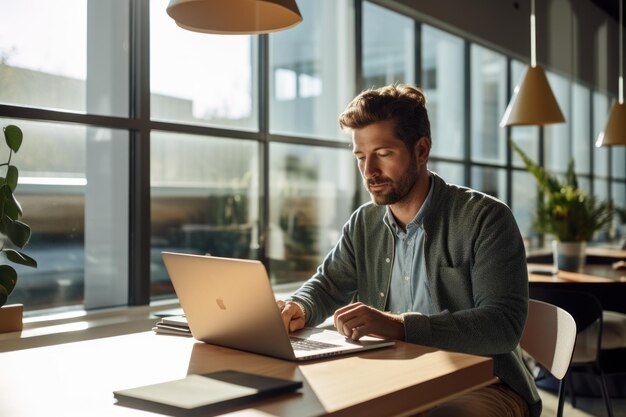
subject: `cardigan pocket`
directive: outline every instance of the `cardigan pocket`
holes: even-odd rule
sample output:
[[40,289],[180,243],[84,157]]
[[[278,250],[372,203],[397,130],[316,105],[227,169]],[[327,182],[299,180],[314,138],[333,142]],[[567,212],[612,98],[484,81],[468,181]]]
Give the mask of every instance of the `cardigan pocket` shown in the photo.
[[434,283],[437,290],[437,296],[441,306],[444,306],[452,312],[473,307],[473,295],[469,273],[469,269],[462,265],[461,266],[453,267],[440,266],[438,270],[438,278],[436,283]]

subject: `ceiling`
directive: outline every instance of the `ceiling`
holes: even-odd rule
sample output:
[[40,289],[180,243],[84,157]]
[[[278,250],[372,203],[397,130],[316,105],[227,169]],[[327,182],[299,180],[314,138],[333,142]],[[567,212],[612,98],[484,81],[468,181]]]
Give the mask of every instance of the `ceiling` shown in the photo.
[[[619,23],[619,0],[590,0],[600,8],[606,12],[611,16]],[[626,18],[624,18],[622,23],[626,24]],[[626,16],[626,13],[623,14]]]

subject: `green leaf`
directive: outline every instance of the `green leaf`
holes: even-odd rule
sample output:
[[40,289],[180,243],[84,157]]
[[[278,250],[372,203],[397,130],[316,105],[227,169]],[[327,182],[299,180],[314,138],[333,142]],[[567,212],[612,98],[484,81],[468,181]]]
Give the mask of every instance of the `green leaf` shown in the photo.
[[[16,284],[17,280],[17,274],[14,268],[8,265],[0,265],[0,290],[5,289],[7,297],[13,290]],[[3,304],[2,300],[2,296],[0,293],[0,305]]]
[[15,166],[11,165],[10,165],[7,170],[6,177],[6,183],[10,188],[14,192],[16,188],[18,183],[18,179],[19,175],[18,170]]
[[19,149],[22,143],[23,136],[22,132],[20,128],[14,125],[9,125],[4,128],[4,133],[6,142],[9,148],[14,152],[18,152]]
[[23,214],[21,206],[13,194],[12,190],[9,186],[5,184],[0,189],[0,198],[3,198],[4,202],[4,213],[12,219],[16,220]]
[[1,224],[3,228],[6,235],[12,243],[20,248],[24,248],[24,247],[28,242],[31,236],[31,228],[26,224],[18,220],[13,220],[6,216],[2,220]]
[[571,159],[569,162],[567,171],[566,176],[566,184],[570,185],[575,188],[578,188],[578,184],[577,177],[575,171],[575,166],[574,159]]
[[15,263],[36,268],[37,264],[36,260],[21,252],[11,249],[3,249],[2,251],[4,252],[8,260]]

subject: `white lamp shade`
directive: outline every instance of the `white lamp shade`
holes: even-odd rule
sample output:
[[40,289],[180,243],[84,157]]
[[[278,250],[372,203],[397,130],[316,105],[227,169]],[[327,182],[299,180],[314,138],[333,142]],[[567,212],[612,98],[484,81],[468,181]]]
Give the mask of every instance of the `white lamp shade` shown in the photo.
[[295,0],[170,0],[166,11],[176,22],[178,26],[188,30],[205,33],[222,34],[262,34],[286,29],[294,26],[301,22],[302,18]]
[[610,111],[606,127],[599,135],[596,142],[597,147],[603,146],[626,145],[626,104],[615,101]]
[[542,125],[554,123],[561,123],[566,122],[549,84],[543,68],[539,66],[534,67],[529,67],[521,82],[516,88],[512,98],[504,114],[500,124],[502,127],[520,125]]

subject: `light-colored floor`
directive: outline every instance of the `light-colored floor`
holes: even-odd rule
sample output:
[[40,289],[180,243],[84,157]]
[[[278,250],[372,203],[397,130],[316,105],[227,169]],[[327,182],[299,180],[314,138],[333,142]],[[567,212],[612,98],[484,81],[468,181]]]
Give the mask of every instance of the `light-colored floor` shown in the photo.
[[[597,398],[577,397],[576,402],[576,408],[573,408],[567,397],[564,407],[563,417],[604,417],[608,415],[602,398]],[[540,389],[539,392],[543,402],[543,408],[542,417],[556,417],[557,397],[554,393]],[[626,398],[611,398],[614,417],[626,417]]]

